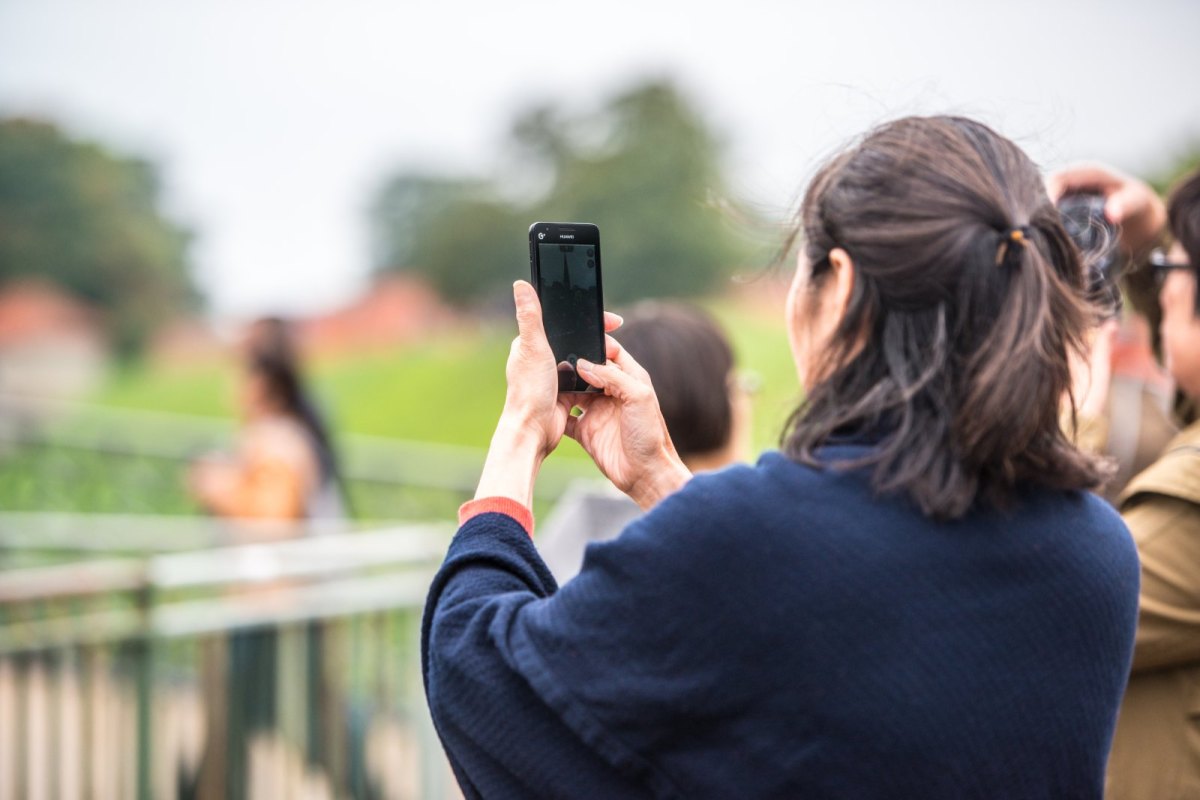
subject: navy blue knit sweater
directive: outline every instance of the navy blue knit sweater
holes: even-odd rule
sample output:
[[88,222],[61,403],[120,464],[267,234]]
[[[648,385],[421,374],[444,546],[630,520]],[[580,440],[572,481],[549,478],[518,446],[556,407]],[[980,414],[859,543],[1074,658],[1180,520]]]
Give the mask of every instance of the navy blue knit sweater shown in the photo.
[[[697,477],[612,541],[590,546],[580,575],[558,591],[523,527],[504,513],[483,513],[462,525],[430,590],[422,631],[423,669],[431,714],[467,797],[957,798],[1101,798],[1108,749],[1131,658],[1140,574],[1134,545],[1118,515],[1092,494],[1029,491],[1008,511],[979,510],[952,524],[929,521],[904,497],[875,497],[864,474],[799,466],[778,454],[768,454],[756,465]],[[863,454],[858,445],[827,449],[831,460]]]

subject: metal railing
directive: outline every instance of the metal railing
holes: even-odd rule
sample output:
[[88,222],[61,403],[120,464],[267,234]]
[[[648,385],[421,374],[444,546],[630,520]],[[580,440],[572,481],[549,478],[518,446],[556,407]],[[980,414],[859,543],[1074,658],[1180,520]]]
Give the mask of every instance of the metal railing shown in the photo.
[[[232,523],[199,517],[184,488],[187,465],[199,454],[230,445],[235,430],[231,421],[65,404],[44,415],[12,414],[0,398],[0,800],[144,798],[444,798],[458,795],[428,718],[419,673],[418,632],[424,593],[450,539],[455,508],[473,492],[484,453],[471,448],[350,436],[338,438],[355,519],[304,524]],[[558,459],[541,472],[536,501],[544,510],[572,479],[597,475],[592,464]],[[434,518],[448,522],[428,525],[380,522]]]
[[[401,525],[384,530],[278,539],[243,545],[144,555],[111,556],[0,573],[0,799],[182,797],[444,798],[456,792],[426,714],[418,660],[419,615],[426,589],[454,529],[447,525]],[[0,544],[13,548],[47,541],[20,538],[21,520],[8,515],[0,521]],[[219,542],[227,533],[192,522],[194,541]],[[103,550],[136,550],[143,542],[133,528],[123,546],[109,538]],[[78,547],[87,531],[59,534],[59,547]]]

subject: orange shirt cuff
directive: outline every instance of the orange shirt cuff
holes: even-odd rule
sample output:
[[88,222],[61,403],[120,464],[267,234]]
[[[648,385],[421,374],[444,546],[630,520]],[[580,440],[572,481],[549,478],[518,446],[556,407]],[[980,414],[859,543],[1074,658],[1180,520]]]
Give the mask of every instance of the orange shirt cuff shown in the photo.
[[469,501],[461,506],[458,513],[458,519],[460,527],[474,517],[487,513],[499,513],[510,517],[519,523],[532,539],[533,534],[534,522],[532,511],[518,501],[505,497],[487,497]]

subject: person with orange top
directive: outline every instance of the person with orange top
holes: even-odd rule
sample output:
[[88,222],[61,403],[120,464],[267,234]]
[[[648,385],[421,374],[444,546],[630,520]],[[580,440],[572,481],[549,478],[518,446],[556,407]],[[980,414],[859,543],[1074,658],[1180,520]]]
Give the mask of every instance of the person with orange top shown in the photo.
[[293,346],[281,321],[268,319],[255,322],[246,339],[239,383],[238,401],[244,425],[233,457],[210,457],[195,463],[188,480],[193,496],[210,514],[230,518],[292,520],[340,518],[344,514],[340,495],[338,467],[328,432],[307,398]]

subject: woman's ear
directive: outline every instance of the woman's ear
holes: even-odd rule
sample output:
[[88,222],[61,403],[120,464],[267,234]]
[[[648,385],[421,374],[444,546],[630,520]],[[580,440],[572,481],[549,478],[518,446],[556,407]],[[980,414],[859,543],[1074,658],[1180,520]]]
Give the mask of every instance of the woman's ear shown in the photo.
[[847,251],[839,247],[834,247],[829,253],[828,257],[832,268],[829,281],[831,285],[830,294],[828,298],[829,309],[838,324],[843,319],[847,310],[853,293],[855,282],[855,272],[853,262]]
[[840,247],[834,247],[829,253],[829,265],[833,267],[833,275],[828,276],[832,279],[833,289],[830,293],[829,308],[839,321],[846,315],[846,310],[850,305],[850,298],[854,293],[854,261],[850,259],[850,254]]

